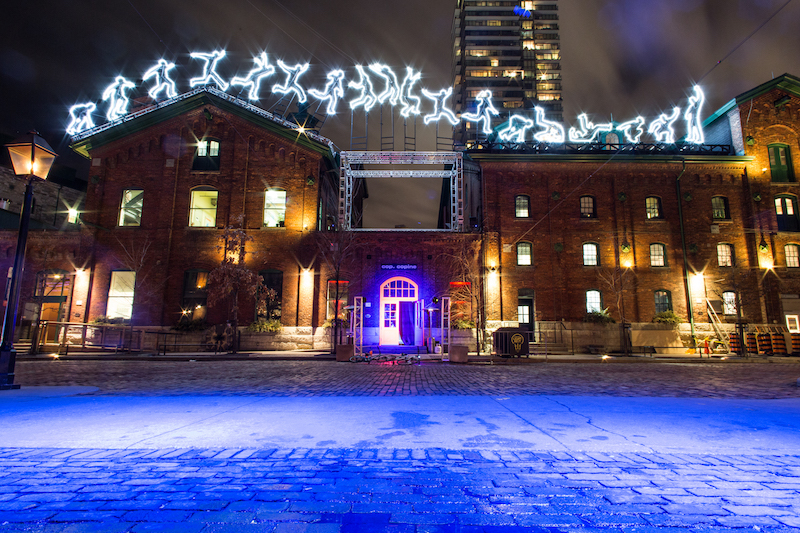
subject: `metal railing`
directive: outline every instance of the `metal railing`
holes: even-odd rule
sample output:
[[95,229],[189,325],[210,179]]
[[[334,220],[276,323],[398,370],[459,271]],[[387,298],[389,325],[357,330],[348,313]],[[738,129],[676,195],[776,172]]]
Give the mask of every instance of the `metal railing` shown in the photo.
[[145,330],[133,328],[125,325],[95,324],[68,322],[41,321],[35,339],[32,339],[32,352],[36,353],[45,350],[49,347],[57,348],[59,354],[67,353],[71,349],[112,351],[138,351],[142,350]]

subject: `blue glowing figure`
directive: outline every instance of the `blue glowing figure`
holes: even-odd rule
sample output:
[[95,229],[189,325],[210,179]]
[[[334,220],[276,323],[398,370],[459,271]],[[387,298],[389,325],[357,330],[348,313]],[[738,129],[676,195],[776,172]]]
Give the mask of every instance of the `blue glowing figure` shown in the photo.
[[70,135],[75,135],[85,130],[93,128],[95,125],[92,119],[92,114],[96,109],[96,105],[93,103],[86,103],[72,106],[69,111],[70,117],[70,122],[65,131]]
[[122,76],[118,76],[113,83],[106,88],[101,96],[104,101],[110,100],[106,115],[107,120],[113,121],[126,115],[129,103],[129,99],[125,93],[136,86]]
[[364,70],[363,66],[357,64],[355,67],[360,76],[358,82],[348,81],[348,87],[353,88],[360,91],[360,95],[355,99],[351,100],[349,104],[352,110],[362,105],[366,113],[377,103],[377,96],[374,91],[374,87],[371,80]]
[[259,56],[255,56],[254,61],[256,65],[244,78],[240,77],[234,77],[229,84],[237,86],[241,86],[249,89],[248,96],[249,100],[258,100],[259,96],[261,80],[274,74],[275,72],[275,67],[269,63],[267,53],[263,52]]
[[378,101],[382,104],[388,99],[392,106],[396,105],[400,94],[400,89],[397,77],[390,67],[376,63],[369,66],[369,68],[384,80],[386,84],[384,90],[377,97]]
[[596,125],[589,121],[587,114],[583,113],[577,117],[580,125],[580,131],[573,127],[569,128],[569,138],[570,142],[581,143],[585,143],[596,142],[597,138],[600,133],[607,133],[612,131],[613,127],[611,123],[600,124]]
[[525,137],[527,130],[534,126],[534,121],[528,118],[517,115],[512,115],[510,118],[507,126],[498,132],[498,136],[502,142],[513,142],[520,143],[525,142]]
[[278,66],[286,75],[286,79],[284,84],[277,84],[273,86],[272,91],[282,94],[295,93],[299,103],[305,103],[307,96],[304,89],[298,83],[299,78],[309,69],[309,63],[301,64],[297,64],[291,67],[281,60],[278,60]]
[[675,144],[675,134],[673,128],[674,122],[679,118],[681,109],[679,107],[675,107],[671,115],[662,114],[648,126],[648,133],[652,135],[658,143]]
[[705,101],[705,97],[704,93],[699,86],[694,86],[694,95],[689,100],[688,106],[684,114],[684,118],[687,124],[687,131],[686,142],[692,144],[702,144],[705,142],[701,116],[701,110]]
[[477,123],[483,121],[482,132],[487,135],[492,132],[491,124],[492,116],[497,116],[499,113],[494,107],[491,101],[492,96],[492,92],[488,90],[482,90],[478,95],[476,99],[477,104],[475,113],[462,113],[461,118],[465,121],[473,122]]
[[401,85],[399,101],[403,106],[400,113],[403,117],[407,117],[412,114],[417,116],[420,112],[421,99],[412,93],[413,87],[421,77],[421,71],[415,71],[410,67],[406,67],[406,75]]
[[169,71],[175,67],[175,64],[160,58],[157,64],[143,74],[143,82],[155,76],[155,83],[147,93],[153,100],[157,100],[159,94],[164,92],[167,99],[177,96],[176,83],[169,77]]
[[428,125],[432,121],[439,121],[442,117],[449,121],[451,125],[455,125],[460,121],[451,110],[446,106],[446,101],[452,94],[452,86],[446,89],[442,89],[437,93],[433,93],[423,88],[422,93],[434,103],[434,108],[433,112],[425,116],[423,120],[424,124]]
[[313,96],[319,100],[328,102],[326,114],[331,115],[336,114],[336,109],[339,99],[343,98],[344,92],[343,81],[346,74],[341,70],[337,69],[328,73],[326,85],[321,91],[312,88],[308,92]]
[[[645,130],[644,129],[645,119],[640,116],[633,120],[617,125],[616,130],[622,131],[627,143],[638,144]],[[631,131],[635,128],[636,135],[632,135]]]
[[190,56],[195,59],[200,59],[205,61],[202,76],[190,79],[190,87],[210,85],[212,81],[216,84],[218,88],[223,91],[227,90],[228,85],[216,71],[217,64],[227,53],[223,50],[219,51],[214,51],[210,53],[191,53]]
[[531,14],[530,10],[525,9],[520,6],[515,6],[513,10],[514,14],[517,15],[527,18],[531,18]]
[[544,129],[533,135],[536,142],[550,143],[564,143],[566,137],[564,128],[561,124],[545,119],[545,109],[537,105],[534,109],[535,113],[535,119],[536,125]]

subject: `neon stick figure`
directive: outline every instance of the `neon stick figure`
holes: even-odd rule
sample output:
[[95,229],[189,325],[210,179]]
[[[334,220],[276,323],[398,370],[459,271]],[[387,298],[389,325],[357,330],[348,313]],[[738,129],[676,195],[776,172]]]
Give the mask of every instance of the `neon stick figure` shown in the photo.
[[425,116],[423,120],[424,124],[428,125],[431,121],[438,121],[443,117],[447,120],[454,126],[460,121],[451,110],[446,105],[446,101],[452,94],[452,86],[446,89],[442,89],[437,93],[433,93],[423,88],[422,93],[428,98],[432,100],[434,104],[434,108],[433,112]]
[[255,100],[259,99],[260,84],[262,79],[275,74],[275,68],[269,63],[267,53],[263,52],[258,56],[253,57],[256,65],[244,78],[238,77],[234,77],[229,84],[249,88],[248,99]]
[[143,77],[143,82],[155,76],[155,84],[148,92],[149,97],[156,100],[159,93],[165,92],[166,98],[174,98],[177,94],[175,82],[169,77],[169,71],[175,67],[174,63],[168,62],[164,59],[160,59],[157,64],[147,71]]
[[492,104],[491,101],[492,93],[488,90],[482,90],[477,97],[477,107],[475,113],[462,113],[461,117],[463,120],[477,123],[483,121],[482,133],[489,135],[492,131],[491,126],[491,117],[499,114]]
[[[635,119],[618,125],[615,129],[622,132],[625,138],[628,143],[637,144],[639,143],[641,138],[644,133],[644,129],[645,119],[640,116]],[[636,131],[636,136],[631,136],[631,130],[635,127]]]
[[307,99],[304,89],[298,84],[298,80],[302,74],[306,72],[309,67],[309,63],[301,64],[297,64],[293,67],[286,65],[282,60],[278,60],[278,66],[286,73],[287,77],[285,82],[283,85],[277,84],[273,86],[272,91],[283,94],[287,94],[293,92],[296,94],[300,103],[304,103]]
[[191,53],[190,56],[195,59],[200,59],[205,61],[202,76],[190,79],[190,86],[193,87],[200,85],[208,85],[213,81],[221,91],[227,90],[228,85],[216,71],[217,63],[227,54],[224,50],[207,53]]
[[327,74],[327,82],[323,90],[310,89],[308,92],[316,98],[322,101],[328,101],[327,114],[331,115],[336,113],[336,107],[339,99],[344,96],[344,91],[343,82],[345,75],[342,70],[337,69]]
[[571,142],[584,143],[594,142],[600,132],[608,132],[612,131],[613,127],[610,123],[596,125],[589,121],[587,115],[584,113],[578,116],[580,131],[573,127],[569,128],[569,138]]
[[363,66],[357,64],[355,67],[360,76],[358,82],[349,81],[347,86],[361,91],[359,97],[349,102],[351,109],[355,109],[359,106],[363,106],[366,113],[374,106],[377,101],[377,97],[374,91],[374,87],[372,82],[368,75],[365,72]]
[[509,125],[498,132],[498,137],[503,141],[521,143],[525,141],[525,132],[534,125],[534,121],[530,119],[516,115],[510,116]]
[[650,124],[648,131],[655,139],[660,143],[675,144],[675,134],[672,126],[679,116],[681,111],[680,107],[675,107],[671,115],[662,114]]
[[109,121],[113,121],[127,114],[127,109],[129,104],[129,100],[124,92],[136,86],[122,76],[118,76],[112,84],[107,87],[103,93],[102,97],[104,101],[111,100],[107,111],[106,116]]
[[392,106],[396,105],[398,98],[400,95],[400,90],[397,77],[390,67],[376,63],[369,66],[369,68],[379,76],[385,80],[386,84],[384,91],[378,95],[378,101],[382,104],[388,99]]
[[702,125],[702,121],[700,115],[701,109],[705,101],[705,95],[699,86],[694,86],[695,95],[690,97],[688,107],[684,115],[687,125],[687,133],[686,142],[693,144],[704,144],[704,135]]
[[534,108],[535,112],[535,119],[536,125],[545,129],[535,134],[534,135],[534,139],[539,142],[550,143],[562,143],[566,140],[564,128],[561,124],[546,119],[544,108],[537,106]]
[[96,105],[93,103],[86,103],[72,106],[69,111],[70,117],[71,120],[66,129],[67,134],[71,135],[75,135],[85,130],[93,128],[95,125],[91,116],[96,109]]
[[421,72],[419,71],[415,72],[411,67],[406,67],[407,73],[401,85],[399,93],[399,99],[403,106],[400,113],[403,117],[407,117],[411,114],[418,115],[420,112],[421,99],[412,93],[412,89],[414,85],[421,77]]

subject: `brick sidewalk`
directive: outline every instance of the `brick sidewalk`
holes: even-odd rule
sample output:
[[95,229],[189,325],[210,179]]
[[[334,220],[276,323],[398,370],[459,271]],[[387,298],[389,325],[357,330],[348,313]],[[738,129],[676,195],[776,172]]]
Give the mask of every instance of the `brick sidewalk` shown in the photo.
[[296,449],[292,450],[223,449],[131,450],[1,449],[0,454],[0,531],[86,532],[169,531],[194,532],[357,532],[364,531],[419,532],[656,532],[791,531],[800,526],[800,456],[758,456],[507,452],[453,452],[439,449],[407,450]]

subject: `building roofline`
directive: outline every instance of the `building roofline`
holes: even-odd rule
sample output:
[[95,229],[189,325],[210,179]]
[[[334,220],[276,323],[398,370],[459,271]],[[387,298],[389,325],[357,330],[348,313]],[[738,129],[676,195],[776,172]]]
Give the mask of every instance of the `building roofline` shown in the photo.
[[528,154],[467,152],[469,159],[479,162],[513,161],[536,162],[610,162],[629,163],[633,162],[644,163],[702,163],[706,164],[713,163],[736,164],[748,163],[754,160],[754,156],[718,155],[634,155],[596,154]]

